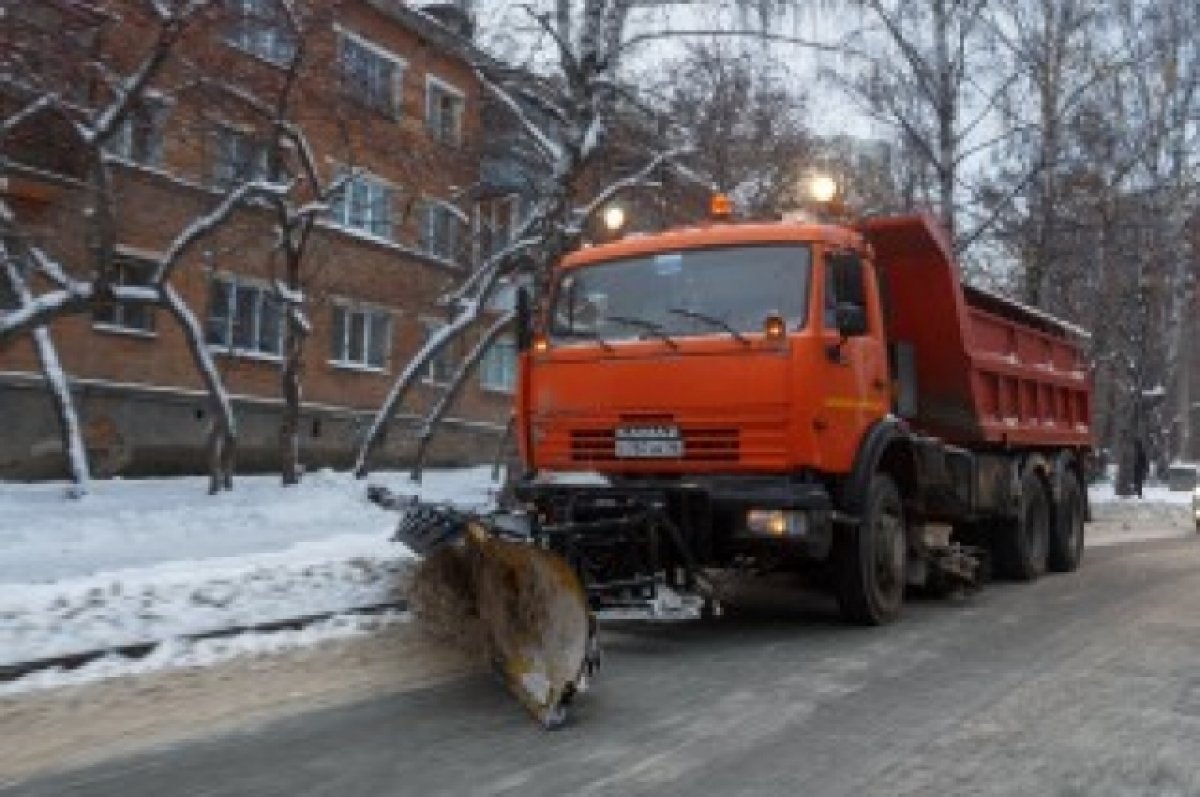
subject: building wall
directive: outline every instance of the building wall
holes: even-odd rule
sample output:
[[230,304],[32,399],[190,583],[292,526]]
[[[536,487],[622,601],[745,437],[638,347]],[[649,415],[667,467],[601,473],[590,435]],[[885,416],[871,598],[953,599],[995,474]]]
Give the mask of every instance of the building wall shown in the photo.
[[[302,459],[308,467],[348,465],[370,417],[426,334],[425,320],[446,317],[434,300],[469,273],[469,260],[456,265],[418,252],[419,216],[406,207],[422,198],[446,198],[478,179],[479,93],[470,65],[371,5],[349,2],[337,23],[404,59],[404,104],[397,120],[363,111],[362,124],[348,125],[320,105],[319,93],[301,110],[321,168],[330,174],[344,163],[345,135],[355,136],[356,163],[397,186],[396,241],[383,241],[322,222],[310,243],[304,290],[312,332],[306,344],[302,374],[304,397]],[[203,471],[203,447],[209,420],[200,379],[183,334],[169,315],[159,308],[150,334],[98,328],[90,314],[57,319],[51,330],[80,405],[93,464],[100,473],[147,474]],[[171,109],[162,163],[153,168],[130,164],[114,168],[122,252],[131,256],[160,254],[188,223],[220,201],[221,192],[210,185],[212,146],[211,109],[181,104]],[[41,477],[66,473],[58,432],[30,344],[21,340],[0,350],[0,477]],[[181,263],[172,282],[203,324],[208,319],[212,278],[231,275],[267,284],[280,273],[272,253],[271,219],[264,209],[245,209]],[[280,361],[247,353],[215,351],[217,366],[235,402],[239,423],[239,469],[261,470],[277,467]],[[28,231],[69,268],[88,262],[81,226],[86,198],[78,184],[32,175],[27,182],[38,190],[8,191]],[[451,463],[490,459],[510,410],[511,395],[484,389],[476,376],[460,397],[442,440],[433,449],[433,462]],[[331,338],[334,303],[387,310],[391,320],[388,355],[382,370],[335,365]],[[442,144],[425,135],[425,83],[430,73],[464,93],[464,136],[459,145]],[[413,417],[429,407],[440,391],[422,382],[390,433],[379,462],[399,465],[411,457]],[[231,48],[219,48],[213,56],[250,81],[275,69]],[[331,28],[316,43],[336,59],[336,38]]]

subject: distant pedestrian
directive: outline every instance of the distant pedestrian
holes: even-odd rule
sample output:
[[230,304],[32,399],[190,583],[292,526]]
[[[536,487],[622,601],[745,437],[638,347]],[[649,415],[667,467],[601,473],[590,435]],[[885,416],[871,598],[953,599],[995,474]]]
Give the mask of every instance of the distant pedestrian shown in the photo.
[[1139,499],[1143,498],[1143,487],[1148,474],[1149,464],[1144,445],[1140,439],[1135,441],[1134,446],[1134,484],[1137,496]]

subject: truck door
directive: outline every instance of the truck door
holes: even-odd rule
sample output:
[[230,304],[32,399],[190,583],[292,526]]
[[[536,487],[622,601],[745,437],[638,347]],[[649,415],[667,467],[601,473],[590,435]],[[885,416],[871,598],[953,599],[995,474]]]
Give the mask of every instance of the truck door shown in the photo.
[[[851,470],[862,438],[869,427],[888,412],[889,401],[886,353],[882,338],[884,329],[877,286],[868,266],[856,251],[828,251],[824,261],[822,331],[825,354],[821,368],[822,386],[815,425],[821,467],[829,472],[846,473]],[[863,328],[843,334],[838,325],[839,306],[856,310],[866,322]]]

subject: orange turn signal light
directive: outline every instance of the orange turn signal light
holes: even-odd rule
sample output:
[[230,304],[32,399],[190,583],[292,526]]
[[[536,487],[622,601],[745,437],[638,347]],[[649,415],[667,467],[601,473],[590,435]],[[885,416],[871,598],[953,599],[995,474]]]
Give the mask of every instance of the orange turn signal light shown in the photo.
[[538,335],[533,342],[533,348],[536,353],[546,353],[550,348],[548,338]]
[[776,314],[771,314],[764,320],[764,333],[767,338],[773,340],[778,340],[783,338],[786,333],[786,325],[782,317]]
[[726,195],[718,193],[712,196],[710,203],[710,213],[713,218],[718,219],[730,219],[734,211],[734,205],[731,199]]

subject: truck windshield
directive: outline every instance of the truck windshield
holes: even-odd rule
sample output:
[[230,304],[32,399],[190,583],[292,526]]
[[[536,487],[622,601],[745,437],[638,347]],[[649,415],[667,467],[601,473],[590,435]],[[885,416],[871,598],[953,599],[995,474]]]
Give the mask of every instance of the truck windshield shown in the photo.
[[668,336],[731,335],[740,340],[741,333],[760,333],[767,315],[777,313],[786,320],[789,330],[802,328],[806,320],[811,266],[811,249],[803,244],[724,247],[666,252],[581,267],[565,273],[557,285],[550,334],[560,342],[601,338],[606,341]]

